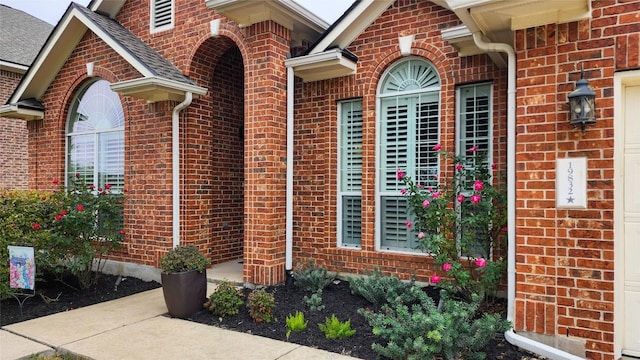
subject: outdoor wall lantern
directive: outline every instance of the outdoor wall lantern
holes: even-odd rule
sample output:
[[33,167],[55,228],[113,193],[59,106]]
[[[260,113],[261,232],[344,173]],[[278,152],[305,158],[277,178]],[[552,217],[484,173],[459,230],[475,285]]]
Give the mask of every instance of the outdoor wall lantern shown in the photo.
[[583,134],[585,133],[585,126],[588,124],[596,124],[595,105],[595,92],[589,87],[588,82],[584,77],[584,72],[581,68],[581,78],[576,83],[576,89],[568,94],[570,109],[570,123],[575,126],[580,126]]

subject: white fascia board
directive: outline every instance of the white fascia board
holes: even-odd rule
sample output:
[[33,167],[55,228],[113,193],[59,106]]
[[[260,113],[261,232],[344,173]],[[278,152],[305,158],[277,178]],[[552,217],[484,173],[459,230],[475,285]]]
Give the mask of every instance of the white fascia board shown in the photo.
[[22,74],[26,73],[29,68],[29,66],[27,66],[11,62],[0,60],[0,70],[4,70],[10,72],[21,74]]
[[[32,65],[26,76],[14,93],[9,103],[15,103],[24,97],[40,99],[46,89],[65,62],[68,57],[84,35],[87,29],[92,31],[145,77],[154,77],[153,73],[107,34],[90,20],[81,12],[74,8],[67,15],[58,25],[53,33]],[[25,94],[26,90],[34,87],[33,93]]]
[[293,68],[296,76],[302,78],[304,82],[309,82],[323,80],[356,74],[357,65],[354,61],[344,56],[340,49],[333,49],[322,53],[308,55],[285,60],[286,67]]
[[18,119],[22,119],[27,121],[43,119],[44,117],[44,111],[38,110],[21,108],[17,105],[13,104],[9,104],[0,106],[0,117],[14,118]]
[[468,37],[472,37],[472,33],[467,27],[466,25],[461,25],[443,30],[441,32],[443,39],[448,41],[452,40],[465,38]]
[[327,49],[336,46],[343,49],[348,47],[354,40],[394,2],[394,0],[363,0],[339,22],[335,26],[309,53],[314,54],[323,52]]
[[119,82],[109,85],[112,90],[126,96],[131,96],[137,98],[141,98],[151,102],[166,100],[179,100],[183,99],[186,92],[191,92],[196,98],[207,93],[208,89],[198,86],[186,84],[180,82],[154,77],[145,77],[136,79]]
[[470,8],[495,2],[502,2],[505,0],[445,0],[449,9],[453,10]]
[[94,12],[98,11],[104,14],[108,14],[111,18],[115,18],[124,4],[125,4],[126,0],[95,0],[90,6],[90,10],[94,11]]

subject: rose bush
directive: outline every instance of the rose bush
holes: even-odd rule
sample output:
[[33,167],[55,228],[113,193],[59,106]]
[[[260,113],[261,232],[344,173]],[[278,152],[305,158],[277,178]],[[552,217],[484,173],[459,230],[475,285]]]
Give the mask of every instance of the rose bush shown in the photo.
[[491,181],[491,172],[496,170],[495,166],[486,164],[484,155],[475,147],[470,148],[464,156],[456,156],[443,150],[438,144],[433,150],[440,152],[444,166],[453,166],[452,176],[448,178],[438,175],[440,185],[436,187],[425,186],[415,182],[401,170],[397,169],[397,178],[406,186],[400,191],[407,199],[412,220],[407,222],[407,226],[415,231],[422,249],[433,256],[436,267],[434,274],[430,277],[431,282],[455,295],[470,300],[474,292],[482,297],[495,293],[507,264],[500,255],[505,243],[507,212],[505,186],[494,186]]
[[[0,192],[0,261],[8,265],[7,245],[34,246],[38,271],[48,271],[62,278],[63,274],[70,273],[76,277],[81,287],[88,288],[95,282],[95,278],[103,267],[106,255],[119,248],[124,239],[123,224],[124,195],[113,192],[109,184],[99,189],[92,185],[86,185],[80,175],[76,174],[66,188],[56,179],[53,184],[60,186],[59,190],[51,192],[37,191],[8,191]],[[8,293],[8,271],[0,271],[0,297],[5,297]]]

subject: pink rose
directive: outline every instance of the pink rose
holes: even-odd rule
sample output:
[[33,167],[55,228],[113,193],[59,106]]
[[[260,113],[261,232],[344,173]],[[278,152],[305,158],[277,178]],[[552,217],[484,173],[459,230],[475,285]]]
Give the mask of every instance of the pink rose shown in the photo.
[[441,277],[436,274],[433,274],[430,278],[432,284],[436,284],[440,282],[441,281]]
[[42,227],[41,226],[39,223],[35,222],[36,223],[33,223],[32,227],[34,230],[38,230]]
[[400,190],[400,192],[402,195],[406,195],[407,191],[408,190],[404,188]]
[[53,184],[57,185],[58,183],[59,185],[59,179],[54,179],[53,182]]
[[463,203],[465,198],[464,195],[460,194],[461,195],[458,195],[457,199],[459,203]]
[[475,260],[475,265],[481,268],[484,268],[486,266],[487,262],[484,258],[479,258]]
[[442,266],[442,268],[445,272],[449,272],[451,270],[452,266],[452,264],[450,263],[444,263]]
[[456,171],[461,171],[463,169],[463,165],[459,163],[455,166]]
[[76,210],[80,212],[84,210],[84,206],[81,204],[79,204],[76,206]]
[[480,180],[475,180],[474,185],[474,189],[477,191],[482,191],[484,189],[484,185],[482,181]]
[[433,194],[432,192],[432,197],[435,199],[439,198],[441,194],[440,192],[434,192]]
[[479,203],[481,199],[481,195],[477,194],[475,194],[471,196],[470,199],[473,204],[477,204]]
[[433,148],[434,151],[440,151],[441,149],[441,144],[436,144]]
[[56,216],[55,214],[55,219],[56,221],[60,221],[63,217],[61,214],[57,214]]
[[476,145],[474,146],[473,146],[467,150],[467,152],[472,153],[478,150],[480,148]]
[[396,169],[397,177],[398,180],[400,180],[404,178],[405,177],[405,173],[399,169]]
[[430,206],[430,201],[426,199],[425,199],[422,204],[423,208],[425,208],[429,206]]
[[407,221],[406,224],[407,228],[411,228],[412,227],[412,223],[411,221]]
[[418,234],[418,238],[419,238],[421,239],[425,237],[425,236],[424,232],[419,232]]

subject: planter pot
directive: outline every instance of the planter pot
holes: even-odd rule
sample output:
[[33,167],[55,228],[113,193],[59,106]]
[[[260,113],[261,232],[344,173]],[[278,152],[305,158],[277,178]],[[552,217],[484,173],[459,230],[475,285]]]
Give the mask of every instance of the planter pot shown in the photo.
[[205,271],[201,272],[195,271],[189,271],[177,273],[162,273],[161,278],[165,302],[169,313],[172,317],[183,318],[187,318],[202,309],[206,298],[207,280]]

